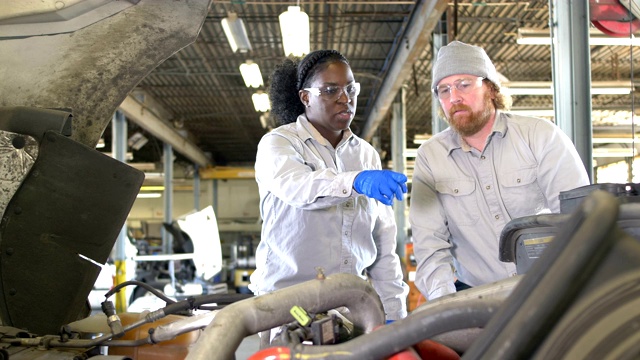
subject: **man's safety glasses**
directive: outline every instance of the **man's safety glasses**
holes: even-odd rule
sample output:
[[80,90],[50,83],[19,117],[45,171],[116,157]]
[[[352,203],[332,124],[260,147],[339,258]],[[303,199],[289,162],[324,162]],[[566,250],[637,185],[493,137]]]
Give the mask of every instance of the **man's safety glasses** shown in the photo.
[[455,81],[452,85],[446,84],[442,84],[437,86],[434,91],[437,97],[444,100],[449,99],[451,95],[451,89],[454,88],[458,91],[465,94],[469,94],[475,89],[479,87],[484,79],[483,77],[477,77],[475,78],[465,78]]
[[339,99],[344,92],[350,100],[357,97],[360,91],[360,83],[355,82],[347,85],[343,87],[339,86],[329,86],[318,88],[304,88],[303,90],[307,91],[312,94],[323,98],[331,100],[335,100]]

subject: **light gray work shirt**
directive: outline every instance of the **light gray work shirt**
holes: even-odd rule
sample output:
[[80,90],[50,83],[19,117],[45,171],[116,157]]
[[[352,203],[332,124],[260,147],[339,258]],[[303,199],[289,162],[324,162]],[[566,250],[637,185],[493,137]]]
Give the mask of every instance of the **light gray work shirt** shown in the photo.
[[468,285],[475,286],[500,280],[516,274],[515,264],[499,261],[499,237],[504,226],[514,218],[544,213],[560,213],[558,193],[589,184],[588,176],[576,150],[569,138],[556,126],[548,120],[497,112],[494,125],[483,152],[470,147],[451,127],[434,136],[419,147],[413,178],[410,211],[410,219],[417,265],[415,284],[425,297],[432,299],[455,292],[454,277]]
[[325,274],[348,273],[370,279],[381,299],[388,319],[399,319],[406,316],[406,296],[409,288],[404,282],[396,247],[396,226],[392,208],[352,190],[354,179],[361,170],[381,169],[380,157],[371,145],[356,136],[349,130],[345,131],[342,139],[335,149],[308,121],[302,114],[296,122],[278,127],[263,137],[259,143],[255,168],[260,197],[260,211],[263,222],[261,240],[256,251],[256,269],[251,276],[249,288],[256,294],[262,294],[316,278],[316,267],[324,269]]

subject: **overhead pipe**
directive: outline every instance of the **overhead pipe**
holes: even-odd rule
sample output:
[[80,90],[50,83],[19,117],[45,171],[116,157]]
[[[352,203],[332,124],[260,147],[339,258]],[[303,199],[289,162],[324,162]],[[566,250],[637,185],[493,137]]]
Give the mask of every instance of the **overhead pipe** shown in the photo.
[[174,128],[164,121],[153,112],[146,108],[144,104],[129,94],[119,106],[119,110],[123,112],[129,119],[163,142],[171,145],[175,150],[183,155],[194,163],[202,167],[205,167],[212,164],[212,162],[208,155],[203,152],[197,145],[177,132]]
[[232,304],[220,311],[205,330],[200,339],[190,351],[185,360],[208,359],[217,359],[224,360],[234,358],[236,350],[245,337],[294,321],[290,311],[293,306],[299,306],[311,313],[318,313],[341,307],[347,307],[350,313],[349,321],[353,321],[355,332],[369,333],[376,327],[385,323],[385,317],[381,301],[375,290],[370,283],[353,274],[335,274],[327,277],[320,276],[316,279]]
[[369,112],[366,116],[366,120],[360,136],[369,142],[374,135],[377,129],[388,114],[397,93],[403,84],[412,72],[412,67],[424,50],[430,43],[432,31],[449,5],[447,0],[429,0],[415,2],[414,8],[406,23],[403,35],[397,40],[402,42],[396,45],[395,53],[386,71],[385,80],[381,85]]

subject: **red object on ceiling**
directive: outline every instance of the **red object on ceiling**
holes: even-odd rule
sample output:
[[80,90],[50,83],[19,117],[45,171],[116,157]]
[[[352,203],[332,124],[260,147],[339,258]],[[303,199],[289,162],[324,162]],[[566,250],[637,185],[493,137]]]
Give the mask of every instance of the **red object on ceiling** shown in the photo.
[[636,18],[629,10],[617,0],[590,0],[590,19],[593,25],[598,29],[609,36],[622,37],[627,37],[634,34],[640,30],[640,19]]

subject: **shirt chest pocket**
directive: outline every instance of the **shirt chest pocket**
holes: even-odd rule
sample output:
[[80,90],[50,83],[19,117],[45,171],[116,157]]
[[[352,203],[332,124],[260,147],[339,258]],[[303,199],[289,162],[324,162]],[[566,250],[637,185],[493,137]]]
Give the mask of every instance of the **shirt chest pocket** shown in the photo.
[[537,183],[537,175],[535,167],[531,167],[503,173],[501,180],[503,200],[509,214],[513,218],[531,215],[539,212],[546,208],[546,203],[543,195]]
[[453,180],[436,181],[435,187],[443,206],[450,225],[457,226],[467,226],[476,224],[478,222],[480,215],[477,201],[476,184],[473,179],[457,179]]

